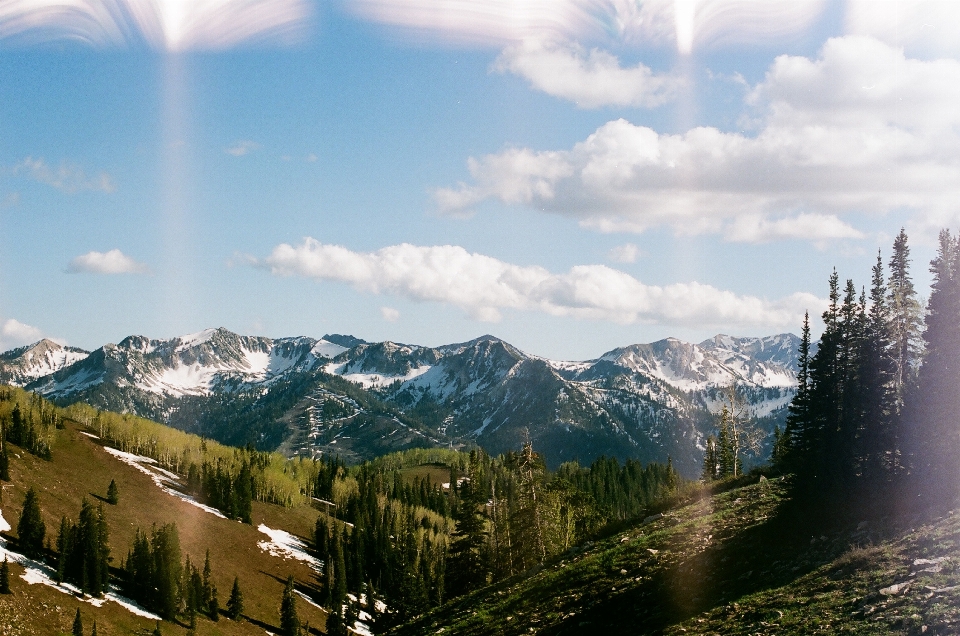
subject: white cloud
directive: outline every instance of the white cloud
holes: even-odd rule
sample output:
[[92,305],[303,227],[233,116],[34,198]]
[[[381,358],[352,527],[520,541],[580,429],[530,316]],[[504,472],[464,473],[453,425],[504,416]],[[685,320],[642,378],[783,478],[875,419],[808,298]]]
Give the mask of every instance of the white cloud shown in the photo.
[[535,40],[527,40],[505,49],[494,63],[493,70],[500,72],[511,72],[528,80],[534,88],[550,95],[572,101],[582,108],[594,108],[607,105],[656,107],[673,99],[683,81],[676,76],[658,75],[642,64],[623,69],[617,58],[604,50],[594,49],[588,52],[578,45],[563,45]]
[[620,263],[635,263],[641,252],[637,246],[631,243],[620,245],[612,248],[608,251],[607,256],[610,260]]
[[85,42],[97,47],[145,44],[154,48],[173,51],[193,49],[224,49],[247,43],[288,44],[302,40],[313,11],[312,4],[307,0],[114,0],[108,2],[82,0],[16,0],[0,3],[0,39],[28,44],[47,41],[68,40]]
[[94,251],[78,256],[71,261],[68,268],[70,273],[120,274],[135,274],[148,272],[148,267],[144,264],[138,262],[123,253],[117,248],[104,253]]
[[88,177],[82,169],[74,165],[64,162],[57,168],[51,168],[43,158],[27,157],[13,168],[14,174],[27,176],[35,181],[48,185],[66,193],[72,194],[82,191],[98,191],[111,194],[116,189],[110,176],[105,171],[94,177]]
[[14,319],[10,318],[5,321],[0,328],[0,352],[36,342],[43,338],[43,334],[41,330],[35,327],[25,324]]
[[845,10],[845,31],[850,34],[871,36],[895,46],[905,46],[909,50],[924,53],[960,53],[960,31],[956,28],[960,20],[960,4],[953,0],[898,0],[894,1],[862,0],[847,0]]
[[380,307],[380,312],[383,319],[389,322],[396,322],[400,317],[400,313],[397,309],[387,306]]
[[224,149],[225,152],[236,157],[244,156],[259,148],[261,144],[248,140],[239,140],[232,145]]
[[833,215],[811,214],[801,214],[795,217],[771,220],[763,217],[746,215],[735,218],[725,229],[725,236],[728,240],[738,242],[762,243],[785,239],[794,239],[807,240],[814,236],[820,241],[840,239],[864,239],[864,234]]
[[484,321],[499,321],[503,309],[539,311],[552,315],[626,323],[651,322],[732,328],[747,327],[785,328],[797,325],[805,309],[817,314],[824,302],[811,294],[799,293],[774,301],[739,295],[695,282],[663,286],[647,285],[624,272],[601,265],[577,266],[562,274],[554,274],[539,266],[519,266],[451,245],[426,247],[403,244],[383,248],[375,252],[358,253],[341,246],[324,244],[307,237],[300,246],[281,244],[257,264],[276,275],[297,276],[347,283],[362,291],[395,295],[418,301],[431,301],[453,305]]
[[621,119],[609,122],[570,149],[538,151],[523,147],[467,160],[472,182],[434,192],[441,212],[462,214],[486,199],[530,206],[575,218],[584,226],[603,231],[639,232],[652,227],[670,226],[682,233],[722,232],[729,240],[760,241],[803,234],[812,241],[857,237],[859,232],[839,217],[846,213],[881,213],[905,209],[917,212],[916,224],[938,227],[960,220],[955,202],[960,198],[960,62],[953,60],[922,61],[906,58],[902,51],[870,38],[848,36],[827,41],[817,59],[793,56],[778,56],[763,81],[750,91],[747,106],[758,111],[758,131],[754,136],[702,126],[680,134],[663,134]]

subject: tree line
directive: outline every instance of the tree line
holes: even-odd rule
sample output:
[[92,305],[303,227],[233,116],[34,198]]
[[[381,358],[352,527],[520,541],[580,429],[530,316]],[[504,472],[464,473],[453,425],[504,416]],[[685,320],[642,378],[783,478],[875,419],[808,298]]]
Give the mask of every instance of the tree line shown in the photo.
[[[316,523],[314,545],[323,563],[318,600],[331,610],[332,626],[348,625],[359,610],[352,598],[366,597],[366,611],[374,615],[378,629],[403,622],[454,597],[534,567],[597,534],[608,523],[642,516],[677,492],[684,482],[670,464],[643,465],[630,459],[622,467],[616,459],[600,458],[587,468],[571,461],[550,475],[542,458],[528,442],[521,450],[493,458],[478,448],[468,453],[412,451],[420,461],[444,462],[449,473],[449,482],[435,483],[428,477],[403,475],[404,461],[400,455],[383,458],[348,469],[329,459],[319,473],[332,478],[315,492],[323,510]],[[376,601],[384,601],[390,612],[376,617]]]
[[797,393],[789,407],[786,429],[774,445],[774,466],[794,476],[795,489],[800,496],[831,496],[850,501],[904,500],[888,496],[893,492],[936,506],[950,504],[960,492],[955,466],[960,447],[960,363],[960,239],[944,229],[940,234],[937,254],[929,266],[934,278],[925,312],[910,276],[910,251],[904,230],[896,237],[886,269],[880,253],[873,268],[869,292],[848,279],[843,287],[835,270],[828,279],[828,306],[822,315],[824,330],[813,354],[808,315],[804,321],[799,353]]

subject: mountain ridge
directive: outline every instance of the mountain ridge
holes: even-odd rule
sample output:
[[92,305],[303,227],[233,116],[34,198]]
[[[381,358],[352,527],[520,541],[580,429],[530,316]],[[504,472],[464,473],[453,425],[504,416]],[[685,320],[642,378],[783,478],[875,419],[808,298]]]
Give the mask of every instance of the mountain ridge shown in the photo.
[[[734,384],[750,410],[769,430],[782,419],[796,382],[796,336],[788,334],[746,339],[719,334],[698,344],[673,338],[616,348],[587,361],[556,361],[527,353],[489,333],[465,342],[432,347],[392,342],[368,342],[354,336],[327,334],[323,338],[244,336],[217,327],[165,340],[135,334],[87,353],[43,342],[0,355],[1,377],[64,404],[82,400],[99,407],[127,411],[220,439],[303,453],[342,452],[364,458],[381,442],[360,430],[372,423],[383,439],[402,429],[404,443],[447,445],[479,444],[493,454],[516,449],[527,436],[541,448],[550,465],[573,459],[587,462],[600,455],[664,462],[669,456],[685,474],[695,474],[705,437],[712,432],[725,389]],[[22,369],[41,352],[63,362]],[[352,382],[355,390],[337,382]]]

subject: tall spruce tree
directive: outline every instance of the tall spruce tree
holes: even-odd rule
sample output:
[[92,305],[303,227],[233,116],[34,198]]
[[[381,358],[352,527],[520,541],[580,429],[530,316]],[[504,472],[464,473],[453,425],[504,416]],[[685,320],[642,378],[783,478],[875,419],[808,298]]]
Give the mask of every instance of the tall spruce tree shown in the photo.
[[301,621],[297,613],[296,602],[296,596],[293,576],[289,576],[286,583],[282,596],[280,608],[280,632],[281,636],[300,636]]
[[2,563],[0,563],[0,594],[9,594],[11,593],[9,581],[9,566],[7,557],[4,554],[4,559]]
[[75,616],[72,627],[72,636],[85,636],[83,631],[83,627],[81,615],[79,607],[78,606]]
[[486,544],[485,520],[479,511],[486,501],[482,493],[478,492],[482,485],[476,477],[464,482],[459,491],[459,505],[454,514],[455,528],[448,557],[446,589],[451,597],[462,595],[485,584],[488,570],[484,556],[484,548]]
[[910,260],[910,252],[906,232],[902,229],[894,241],[893,250],[889,263],[888,297],[888,305],[890,313],[890,335],[892,342],[892,352],[893,374],[892,384],[895,412],[899,413],[903,405],[904,397],[917,369],[921,342],[922,310],[909,272]]
[[809,321],[809,312],[805,312],[798,352],[797,390],[788,408],[783,444],[784,451],[777,456],[777,467],[784,472],[803,472],[805,462],[807,462],[809,449],[806,445],[811,442],[813,425],[810,400],[810,383],[809,376],[811,339]]
[[910,445],[914,480],[926,502],[931,505],[949,504],[958,493],[957,457],[960,453],[960,427],[957,423],[960,410],[960,310],[960,236],[955,240],[946,229],[940,233],[937,256],[931,263],[933,281],[926,317],[926,328],[924,332],[925,356],[920,371],[917,391],[912,394],[906,416],[910,421]]
[[859,450],[863,464],[863,475],[869,487],[873,488],[892,479],[899,466],[896,398],[894,386],[895,371],[892,351],[890,310],[887,303],[882,256],[878,251],[877,261],[872,270],[869,310],[867,316],[860,379],[862,386],[863,414],[863,431]]
[[240,586],[238,577],[235,577],[231,591],[230,597],[228,599],[226,607],[227,609],[227,616],[234,621],[239,620],[244,609],[243,595]]
[[39,559],[43,553],[46,530],[40,509],[38,496],[34,487],[30,485],[25,497],[17,528],[18,536],[18,545],[22,553],[30,559]]

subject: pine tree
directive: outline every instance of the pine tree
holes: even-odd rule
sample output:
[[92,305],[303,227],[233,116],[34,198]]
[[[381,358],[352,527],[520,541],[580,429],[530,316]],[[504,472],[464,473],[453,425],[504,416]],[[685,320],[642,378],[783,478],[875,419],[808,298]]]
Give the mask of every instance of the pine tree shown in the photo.
[[39,559],[43,553],[45,533],[45,525],[43,521],[39,505],[38,496],[35,490],[31,485],[26,494],[23,507],[17,527],[20,551],[30,559]]
[[926,317],[926,328],[924,332],[925,356],[919,372],[918,390],[910,398],[905,416],[909,421],[909,445],[912,467],[912,475],[919,494],[927,505],[949,505],[957,493],[956,459],[960,451],[960,428],[957,424],[957,414],[960,410],[960,399],[957,388],[960,384],[960,365],[956,364],[960,356],[960,235],[955,241],[946,229],[940,233],[937,256],[930,265],[934,277]]
[[6,554],[2,563],[0,563],[0,594],[9,594],[11,593],[9,581],[10,576],[9,573],[9,566]]
[[887,481],[898,467],[898,450],[899,444],[895,419],[895,392],[893,387],[894,369],[891,354],[892,344],[890,336],[891,328],[890,314],[885,294],[887,286],[884,280],[882,256],[878,251],[877,261],[872,272],[869,313],[866,322],[866,330],[860,375],[863,391],[863,432],[859,451],[862,457],[864,477],[871,486]]
[[97,636],[97,625],[96,621],[94,621],[91,633],[91,636]]
[[783,442],[784,451],[778,457],[777,467],[784,472],[802,472],[803,464],[807,459],[810,450],[807,446],[811,439],[813,425],[810,398],[810,347],[811,341],[809,321],[809,312],[805,312],[801,338],[798,350],[798,367],[796,392],[789,406]]
[[181,556],[178,531],[175,524],[166,524],[153,533],[151,551],[153,558],[153,584],[156,590],[155,595],[155,609],[160,616],[170,620],[175,618],[182,599],[180,590],[183,567],[181,561]]
[[75,617],[73,622],[72,631],[72,636],[84,636],[83,627],[79,606],[76,611]]
[[921,309],[909,272],[910,253],[905,232],[902,228],[895,240],[889,266],[890,274],[888,282],[888,302],[891,324],[890,335],[892,343],[893,379],[892,383],[895,412],[900,413],[907,388],[913,380],[920,349]]
[[296,596],[293,575],[289,576],[282,596],[280,608],[280,632],[281,636],[300,636],[300,628],[301,624],[296,607]]
[[243,605],[243,597],[240,586],[238,577],[235,577],[230,596],[227,602],[227,615],[230,619],[235,621],[240,619],[244,608]]
[[720,478],[735,476],[737,473],[737,466],[738,460],[733,440],[733,436],[730,425],[730,413],[727,405],[724,405],[721,410],[718,436],[717,441],[717,463],[719,467],[718,473]]
[[107,494],[106,498],[108,503],[112,505],[117,505],[119,501],[119,492],[118,488],[114,479],[112,478],[107,490]]
[[482,494],[477,492],[481,486],[476,476],[471,476],[471,480],[465,482],[460,492],[459,505],[454,514],[455,529],[452,535],[452,542],[449,549],[446,588],[452,598],[461,595],[486,584],[487,570],[483,552],[486,542],[485,521],[480,512],[480,507],[486,502]]
[[704,461],[701,478],[705,482],[709,482],[718,478],[718,462],[717,439],[713,435],[709,435],[706,439],[705,445],[706,445],[704,457]]
[[220,615],[220,608],[217,587],[212,584],[210,592],[210,596],[208,604],[208,617],[215,622],[219,621]]
[[11,481],[9,470],[9,456],[8,454],[6,440],[2,440],[2,448],[0,448],[0,480],[7,481]]

